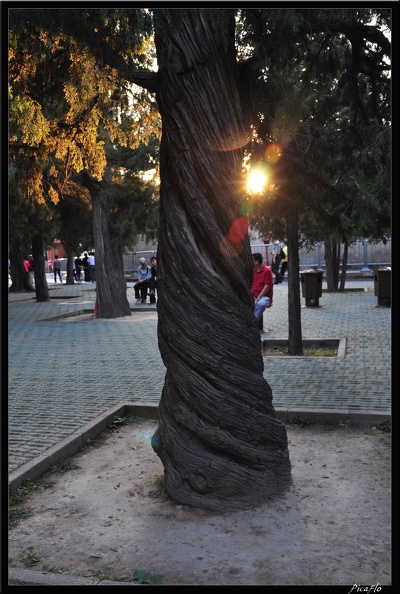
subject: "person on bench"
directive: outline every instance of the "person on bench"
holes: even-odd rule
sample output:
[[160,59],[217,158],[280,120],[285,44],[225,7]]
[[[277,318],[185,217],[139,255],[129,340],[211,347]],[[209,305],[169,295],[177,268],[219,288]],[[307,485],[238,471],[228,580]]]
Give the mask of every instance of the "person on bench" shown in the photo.
[[259,321],[265,309],[272,306],[273,298],[273,276],[271,268],[263,264],[262,253],[253,253],[252,255],[254,264],[254,268],[252,289],[252,293],[254,300],[255,307],[254,312],[255,317]]
[[154,304],[156,303],[156,299],[155,295],[156,295],[157,273],[157,259],[154,255],[150,260],[151,266],[151,276],[148,282],[150,298],[150,304]]
[[136,303],[146,303],[147,291],[149,284],[149,280],[151,276],[151,271],[150,266],[146,265],[146,260],[143,256],[140,260],[140,265],[138,268],[138,282],[134,285],[134,289],[135,293]]

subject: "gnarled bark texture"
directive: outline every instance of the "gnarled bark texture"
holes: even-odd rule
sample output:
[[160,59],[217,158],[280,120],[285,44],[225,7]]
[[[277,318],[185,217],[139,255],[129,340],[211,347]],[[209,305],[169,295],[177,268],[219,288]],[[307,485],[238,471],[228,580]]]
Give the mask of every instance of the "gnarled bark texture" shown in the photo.
[[242,147],[245,141],[237,82],[232,14],[228,11],[200,10],[155,10],[156,40],[159,67],[157,99],[163,122],[161,157],[161,207],[158,249],[159,276],[158,287],[158,336],[161,355],[167,370],[159,411],[159,426],[153,438],[153,447],[164,464],[166,491],[174,501],[217,511],[229,511],[252,508],[283,491],[290,483],[290,465],[285,427],[277,418],[273,407],[271,389],[263,377],[263,364],[258,326],[253,315],[250,291],[253,269],[248,235],[240,237]]

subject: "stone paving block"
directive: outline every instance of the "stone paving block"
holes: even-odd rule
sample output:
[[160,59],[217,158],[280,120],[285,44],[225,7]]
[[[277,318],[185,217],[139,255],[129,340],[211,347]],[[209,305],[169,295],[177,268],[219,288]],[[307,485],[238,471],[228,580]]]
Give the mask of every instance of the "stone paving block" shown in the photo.
[[[59,317],[92,308],[94,304],[93,286],[65,284],[51,288],[51,301],[38,304],[32,295],[9,294],[9,466],[13,469],[55,445],[123,400],[148,403],[157,406],[161,395],[166,370],[158,350],[156,317],[142,321],[133,315],[117,320],[90,319],[86,322]],[[350,286],[371,289],[363,292],[323,293],[320,308],[301,308],[303,338],[328,338],[346,339],[345,356],[341,358],[319,359],[269,357],[264,359],[264,375],[272,390],[274,407],[279,414],[299,408],[310,411],[317,410],[326,415],[330,409],[369,415],[391,415],[391,308],[376,308],[372,280],[346,282]],[[288,340],[287,283],[275,286],[274,308],[269,310],[265,320],[263,338]],[[143,369],[144,363],[151,379],[151,386],[144,391],[136,382],[138,371]],[[134,292],[129,288],[127,293],[133,310]]]

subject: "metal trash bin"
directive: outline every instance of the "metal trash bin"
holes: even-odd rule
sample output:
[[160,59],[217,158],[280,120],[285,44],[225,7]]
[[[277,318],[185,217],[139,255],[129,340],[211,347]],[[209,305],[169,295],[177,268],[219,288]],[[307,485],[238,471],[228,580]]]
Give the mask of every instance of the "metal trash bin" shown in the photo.
[[374,294],[377,298],[377,305],[382,306],[391,307],[391,268],[389,267],[379,269],[374,272]]
[[322,295],[322,280],[323,276],[322,271],[311,270],[300,271],[301,281],[302,295],[305,299],[306,306],[311,307],[319,307],[319,299]]

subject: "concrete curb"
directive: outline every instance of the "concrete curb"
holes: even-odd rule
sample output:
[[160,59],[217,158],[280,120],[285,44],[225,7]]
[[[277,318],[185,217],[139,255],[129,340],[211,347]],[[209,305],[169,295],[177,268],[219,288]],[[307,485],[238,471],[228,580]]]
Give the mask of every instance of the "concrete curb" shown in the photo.
[[[25,481],[34,481],[44,474],[49,468],[78,453],[90,440],[94,439],[107,428],[114,417],[122,417],[130,415],[156,420],[158,419],[158,405],[139,403],[121,402],[103,413],[62,440],[57,444],[47,449],[40,455],[18,468],[9,475],[9,484],[17,488]],[[366,411],[336,410],[331,410],[291,408],[275,408],[277,418],[286,424],[298,422],[337,425],[345,423],[355,427],[372,427],[391,420],[391,415],[384,413],[370,413]]]
[[276,413],[279,420],[286,424],[293,424],[298,420],[302,422],[311,422],[325,425],[338,426],[342,423],[354,427],[375,427],[382,423],[391,421],[391,415],[385,413],[362,411],[327,409],[303,409],[299,408],[293,409],[280,409],[276,408]]
[[[41,319],[40,322],[52,321],[56,321],[67,318],[76,317],[87,314],[93,314],[93,308],[81,308],[74,311],[65,312],[57,315]],[[153,312],[157,313],[156,305],[146,304],[137,305],[131,306],[131,312],[138,313],[149,312]]]
[[[337,355],[333,356],[336,358],[341,358],[345,357],[346,351],[346,338],[310,338],[302,340],[303,347],[312,346],[326,346],[337,347],[338,349]],[[271,346],[288,346],[288,339],[270,339],[266,332],[262,331],[261,334],[262,344],[263,348]],[[295,356],[285,355],[285,357],[294,358],[305,358],[302,356]],[[311,356],[307,356],[307,359],[311,359],[316,358]]]

